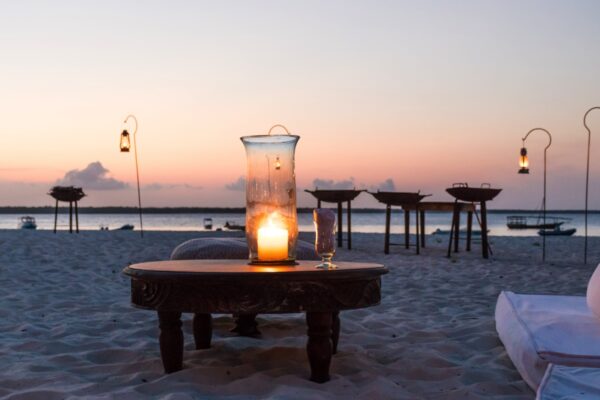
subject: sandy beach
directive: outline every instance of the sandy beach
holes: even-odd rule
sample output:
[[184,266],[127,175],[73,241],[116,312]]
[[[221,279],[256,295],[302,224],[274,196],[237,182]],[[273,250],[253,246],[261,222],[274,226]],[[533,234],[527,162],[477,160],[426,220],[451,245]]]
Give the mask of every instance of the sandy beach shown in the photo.
[[[194,351],[190,316],[184,315],[185,354],[183,371],[165,376],[159,355],[156,313],[133,308],[129,301],[129,281],[120,271],[129,263],[167,259],[174,246],[188,239],[205,235],[231,236],[235,233],[214,233],[148,232],[144,240],[135,232],[84,232],[76,234],[13,230],[0,232],[0,334],[2,339],[0,347],[0,397],[11,399],[59,399],[75,397],[136,399],[151,396],[172,399],[344,398],[394,399],[535,398],[532,392],[514,368],[496,334],[493,316],[496,297],[502,289],[523,293],[584,294],[588,279],[600,258],[600,238],[591,238],[592,262],[585,266],[581,263],[582,238],[549,238],[547,264],[541,265],[540,238],[491,237],[495,256],[490,261],[482,261],[477,243],[471,253],[461,252],[451,259],[444,257],[447,238],[428,237],[428,245],[419,256],[399,246],[384,256],[382,234],[353,234],[354,250],[339,250],[337,260],[360,260],[383,263],[391,270],[383,279],[383,301],[378,307],[341,313],[342,326],[339,351],[331,363],[332,381],[321,385],[309,381],[304,316],[300,314],[284,315],[261,315],[258,319],[262,332],[262,339],[238,337],[229,332],[233,322],[230,315],[215,316],[212,349]],[[311,242],[313,234],[303,233],[300,237]]]

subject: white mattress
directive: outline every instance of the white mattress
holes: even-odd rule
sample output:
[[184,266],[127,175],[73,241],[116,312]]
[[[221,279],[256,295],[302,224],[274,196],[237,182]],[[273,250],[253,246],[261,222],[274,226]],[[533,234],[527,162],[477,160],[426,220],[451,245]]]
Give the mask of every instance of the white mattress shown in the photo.
[[517,370],[532,389],[537,390],[549,364],[600,368],[600,320],[593,315],[587,305],[585,297],[571,296],[521,295],[510,292],[501,292],[497,301],[495,315],[497,332]]
[[550,364],[547,369],[544,377],[538,389],[536,400],[564,400],[568,399],[589,400],[595,400],[600,399],[600,369],[596,368],[586,368],[562,366]]

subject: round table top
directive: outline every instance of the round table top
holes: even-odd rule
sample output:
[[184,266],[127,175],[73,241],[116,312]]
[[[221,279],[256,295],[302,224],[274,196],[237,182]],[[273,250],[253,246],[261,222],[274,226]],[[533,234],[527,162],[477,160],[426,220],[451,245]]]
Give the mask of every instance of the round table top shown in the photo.
[[296,279],[300,278],[313,279],[341,279],[364,276],[374,276],[386,274],[389,270],[380,264],[360,262],[333,261],[337,268],[333,269],[325,269],[315,268],[320,262],[315,260],[307,261],[297,261],[297,265],[250,265],[247,260],[222,260],[176,260],[149,262],[130,265],[123,270],[124,274],[132,277],[156,279],[173,278],[263,278],[267,279],[272,277]]
[[248,265],[248,260],[178,260],[141,263],[129,266],[122,271],[131,278],[131,297],[133,305],[147,309],[203,313],[239,313],[246,314],[300,312],[327,312],[367,307],[379,304],[381,297],[380,290],[381,276],[389,271],[383,266],[378,264],[357,262],[337,262],[338,268],[327,270],[315,268],[319,261],[299,261],[296,266],[282,265],[264,266]]

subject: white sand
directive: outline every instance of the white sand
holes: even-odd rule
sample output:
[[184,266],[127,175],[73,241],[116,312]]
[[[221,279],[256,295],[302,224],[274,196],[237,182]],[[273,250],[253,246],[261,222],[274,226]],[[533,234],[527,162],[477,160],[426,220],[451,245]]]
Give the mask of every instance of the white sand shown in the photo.
[[[336,259],[382,262],[391,270],[383,279],[383,303],[378,307],[341,313],[342,327],[339,350],[331,362],[332,381],[322,384],[309,382],[304,315],[259,316],[262,339],[240,338],[228,332],[232,325],[231,316],[215,316],[212,349],[193,351],[190,316],[184,316],[185,370],[165,376],[159,356],[156,313],[134,309],[129,303],[129,280],[120,273],[128,263],[169,258],[170,251],[180,242],[201,235],[190,233],[149,232],[143,240],[134,232],[85,232],[78,234],[0,230],[0,396],[8,398],[60,399],[70,397],[127,398],[163,397],[168,399],[209,398],[245,399],[260,398],[326,399],[339,398],[394,399],[534,398],[533,393],[514,369],[495,333],[493,314],[496,297],[502,288],[518,292],[584,295],[587,281],[600,259],[600,237],[590,241],[591,257],[588,266],[582,266],[583,238],[549,238],[548,264],[540,265],[540,238],[493,238],[494,259],[482,261],[478,244],[470,254],[463,252],[451,260],[444,257],[447,237],[439,244],[432,237],[420,257],[402,247],[392,247],[392,255],[383,256],[383,235],[354,234],[355,251],[339,250]],[[302,234],[303,239],[313,240],[311,234]]]

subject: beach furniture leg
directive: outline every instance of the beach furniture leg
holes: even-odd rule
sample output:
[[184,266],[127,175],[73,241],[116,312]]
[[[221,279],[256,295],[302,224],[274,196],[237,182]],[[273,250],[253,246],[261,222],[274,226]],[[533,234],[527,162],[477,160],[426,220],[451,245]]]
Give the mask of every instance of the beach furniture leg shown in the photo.
[[472,230],[473,217],[473,213],[472,211],[468,211],[467,218],[467,238],[466,251],[471,251]]
[[78,203],[79,202],[75,201],[75,211],[76,229],[76,233],[79,233],[78,214]]
[[174,312],[158,311],[160,334],[159,338],[161,358],[164,366],[165,373],[170,373],[178,371],[182,369],[183,351],[184,342],[181,327],[182,323],[180,318],[181,312]]
[[347,201],[347,227],[348,245],[348,249],[351,249],[352,245],[351,226],[351,201]]
[[330,381],[329,370],[332,354],[332,312],[306,312],[306,318],[308,329],[307,331],[308,335],[307,352],[311,370],[310,380],[319,383]]
[[416,254],[419,255],[420,253],[420,236],[419,223],[420,225],[419,217],[419,213],[418,208],[415,208],[415,214],[416,222],[415,220],[416,236]]
[[391,211],[391,205],[387,204],[389,205],[386,205],[386,218],[385,235],[384,252],[385,254],[389,254],[390,241],[390,233]]
[[195,313],[193,319],[193,332],[196,348],[198,350],[203,349],[207,349],[211,347],[212,331],[212,318],[211,314],[201,313]]
[[481,226],[482,248],[482,255],[485,260],[489,257],[488,248],[487,222],[487,211],[485,202],[480,202],[481,213]]
[[332,314],[332,338],[331,336],[332,342],[332,354],[336,354],[338,345],[340,330],[340,325],[339,312],[335,312],[333,313]]
[[57,231],[57,224],[58,206],[58,200],[56,200],[55,211],[54,228],[54,233],[58,232]]
[[338,209],[338,247],[343,247],[343,229],[342,208],[342,204],[343,203],[339,202],[337,203]]
[[425,236],[425,212],[424,210],[420,210],[419,212],[420,216],[420,231],[421,243],[421,247],[424,248],[426,247]]
[[448,246],[447,257],[450,258],[451,256],[452,245],[455,232],[455,228],[457,216],[458,208],[459,207],[456,201],[455,201],[453,209],[452,219],[450,233],[449,242]]
[[72,224],[72,219],[73,211],[72,202],[69,202],[69,233],[73,233]]
[[409,242],[410,230],[410,213],[408,210],[404,210],[405,228],[405,248],[408,249],[410,244]]
[[455,228],[454,247],[454,251],[455,253],[459,252],[459,248],[460,228],[460,209],[461,208],[457,207],[456,217]]
[[261,333],[258,329],[258,325],[256,321],[256,314],[240,314],[236,315],[235,323],[237,325],[230,331],[236,333],[241,336],[251,337],[255,337],[260,335]]

